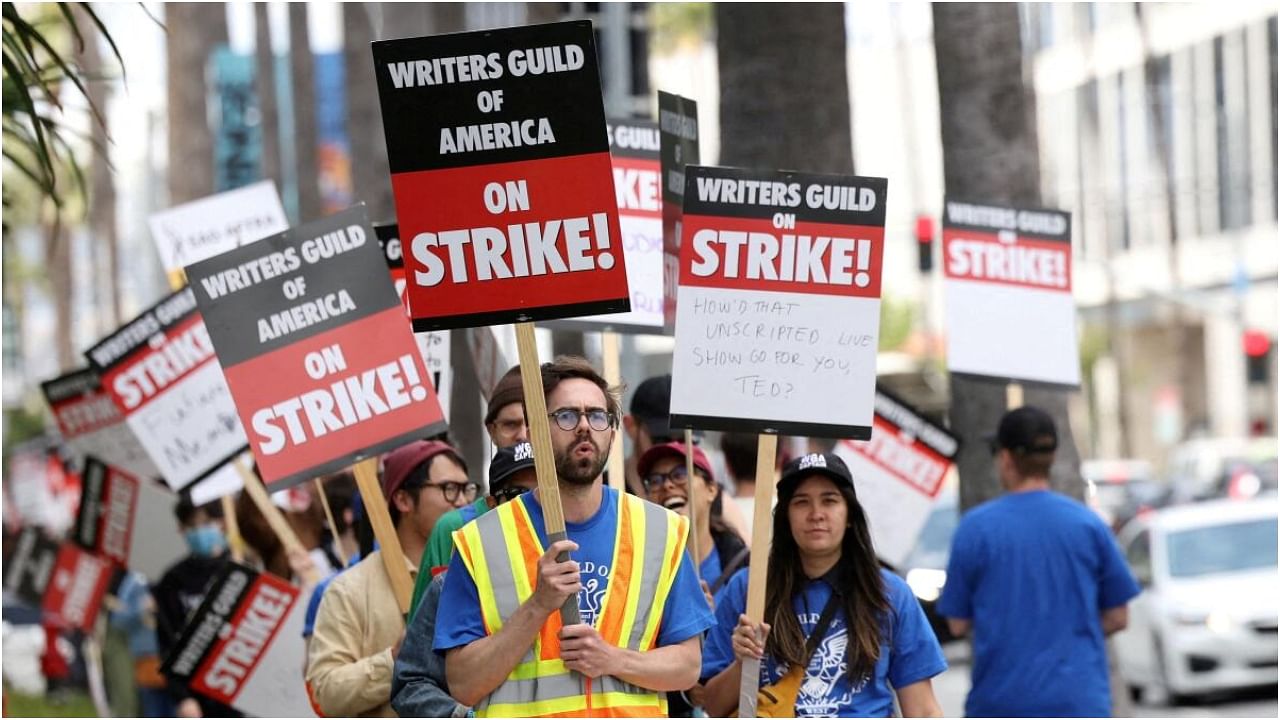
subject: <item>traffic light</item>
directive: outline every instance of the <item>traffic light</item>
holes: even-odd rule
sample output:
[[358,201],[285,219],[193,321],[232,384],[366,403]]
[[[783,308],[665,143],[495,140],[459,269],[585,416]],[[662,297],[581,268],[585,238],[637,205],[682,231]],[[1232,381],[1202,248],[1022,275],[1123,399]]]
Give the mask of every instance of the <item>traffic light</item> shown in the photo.
[[932,271],[933,265],[934,222],[930,216],[921,214],[916,217],[915,233],[918,247],[918,264],[920,272],[927,275]]

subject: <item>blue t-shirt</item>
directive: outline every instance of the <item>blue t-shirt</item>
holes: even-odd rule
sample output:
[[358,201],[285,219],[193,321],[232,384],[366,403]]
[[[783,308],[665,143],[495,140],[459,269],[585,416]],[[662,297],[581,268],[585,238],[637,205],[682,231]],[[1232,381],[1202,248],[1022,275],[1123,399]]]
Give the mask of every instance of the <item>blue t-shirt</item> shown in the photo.
[[346,569],[352,567],[360,561],[360,552],[355,552],[345,567],[334,572],[319,582],[312,591],[304,616],[304,625],[302,633],[302,638],[309,638],[313,635],[319,607],[324,593],[331,582]]
[[[579,563],[583,590],[577,595],[582,623],[594,624],[604,598],[612,561],[617,530],[617,491],[605,486],[600,510],[583,523],[566,522],[567,537],[580,546],[572,556]],[[477,588],[459,553],[454,553],[440,601],[434,646],[438,654],[485,637]],[[685,552],[663,610],[656,646],[676,644],[701,633],[715,622],[697,581],[690,558]],[[543,546],[548,546],[542,509],[532,493],[525,493],[511,502],[523,502]]]
[[954,535],[945,586],[937,607],[943,617],[972,620],[973,649],[972,688],[965,703],[967,716],[1110,716],[1111,699],[1104,637],[1099,616],[1104,610],[1125,604],[1140,591],[1106,525],[1085,505],[1048,490],[1006,494],[965,514]]
[[[864,677],[855,682],[849,677],[846,656],[849,639],[845,613],[836,612],[827,631],[811,658],[796,701],[796,717],[889,717],[893,711],[893,690],[936,676],[947,668],[940,646],[917,600],[904,581],[889,571],[880,570],[892,615],[884,620],[880,655],[871,677]],[[736,659],[732,646],[732,633],[745,609],[749,571],[745,568],[736,573],[726,585],[724,595],[717,599],[716,625],[708,634],[703,654],[702,678],[704,682],[725,670]],[[805,635],[813,631],[833,591],[825,579],[808,581],[803,591],[793,599],[793,606]],[[760,686],[764,686],[780,679],[789,669],[767,656],[761,666]]]

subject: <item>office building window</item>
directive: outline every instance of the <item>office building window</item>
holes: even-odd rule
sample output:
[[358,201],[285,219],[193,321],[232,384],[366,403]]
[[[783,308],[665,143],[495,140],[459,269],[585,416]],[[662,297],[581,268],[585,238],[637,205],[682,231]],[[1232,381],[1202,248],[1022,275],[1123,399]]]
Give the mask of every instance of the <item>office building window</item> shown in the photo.
[[[1150,155],[1163,185],[1151,187],[1150,193],[1163,193],[1165,201],[1171,204],[1170,217],[1177,202],[1178,183],[1176,177],[1176,147],[1174,133],[1174,108],[1171,57],[1167,55],[1149,59],[1146,95],[1147,123]],[[1171,243],[1177,241],[1177,223],[1171,219],[1169,229]]]
[[1113,223],[1119,243],[1112,248],[1125,251],[1131,247],[1130,210],[1127,200],[1126,192],[1129,187],[1130,163],[1126,129],[1127,123],[1123,76],[1118,74],[1114,77],[1116,104],[1116,134],[1118,154],[1118,184],[1115,189],[1111,209],[1113,217]]

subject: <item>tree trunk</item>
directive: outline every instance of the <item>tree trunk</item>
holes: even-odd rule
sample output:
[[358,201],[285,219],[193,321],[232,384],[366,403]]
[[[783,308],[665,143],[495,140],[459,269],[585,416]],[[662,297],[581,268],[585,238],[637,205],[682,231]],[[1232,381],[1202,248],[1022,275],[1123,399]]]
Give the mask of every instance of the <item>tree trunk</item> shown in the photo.
[[228,42],[225,6],[222,2],[198,3],[181,2],[165,4],[165,23],[167,30],[166,65],[169,69],[168,90],[169,205],[177,205],[212,194],[214,190],[214,168],[213,135],[208,123],[206,100],[205,68],[210,55],[216,46]]
[[716,3],[715,10],[720,81],[721,165],[850,174],[853,170],[851,127],[846,58],[844,7],[841,3],[786,4]]
[[[1018,5],[985,3],[932,3],[946,194],[990,202],[1032,206],[1040,204],[1038,150],[1035,127],[1034,97],[1025,80]],[[962,441],[958,463],[961,507],[964,511],[999,494],[1001,490],[984,436],[993,433],[1006,407],[1006,385],[1000,382],[951,376],[950,428]],[[1083,496],[1078,454],[1067,414],[1067,392],[1028,386],[1024,394],[1025,403],[1043,408],[1055,418],[1060,443],[1051,475],[1054,488],[1078,498]]]
[[120,272],[114,175],[109,163],[109,129],[106,125],[110,90],[110,84],[96,37],[86,37],[82,59],[85,72],[90,79],[86,84],[90,102],[101,113],[102,123],[94,122],[90,124],[91,141],[94,150],[91,158],[89,212],[90,242],[96,268],[93,277],[96,285],[95,300],[96,335],[102,336],[121,325],[121,301],[119,289]]
[[45,223],[45,264],[48,272],[49,289],[55,308],[55,353],[60,372],[68,372],[81,363],[74,346],[72,313],[74,294],[70,240],[66,235],[62,221],[62,211],[54,207],[51,220]]
[[316,107],[314,65],[308,37],[306,3],[295,2],[289,4],[290,65],[293,83],[293,98],[294,138],[296,154],[299,223],[305,223],[320,218],[323,213],[323,205],[319,187],[318,154],[318,134],[316,122]]
[[278,191],[282,185],[278,104],[276,90],[276,57],[271,45],[268,6],[263,2],[256,2],[254,6],[256,31],[255,36],[255,80],[261,116],[262,162],[263,177],[274,182]]

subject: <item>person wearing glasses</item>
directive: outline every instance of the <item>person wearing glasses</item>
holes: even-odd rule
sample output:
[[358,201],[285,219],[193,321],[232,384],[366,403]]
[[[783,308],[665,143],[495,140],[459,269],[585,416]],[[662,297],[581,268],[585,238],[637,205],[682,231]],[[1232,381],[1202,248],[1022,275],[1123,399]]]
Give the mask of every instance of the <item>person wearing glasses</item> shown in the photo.
[[540,489],[526,493],[477,518],[454,534],[457,547],[442,586],[434,643],[435,651],[444,657],[450,694],[481,717],[620,716],[661,717],[668,713],[663,693],[690,687],[697,681],[701,660],[700,638],[713,619],[685,549],[689,521],[684,517],[638,497],[606,487],[602,481],[610,446],[617,440],[619,405],[616,393],[584,358],[562,357],[541,367],[562,511],[566,527],[565,537],[548,537]]
[[[334,579],[321,600],[310,647],[306,678],[318,708],[325,716],[396,717],[390,705],[393,665],[404,636],[404,621],[378,550],[374,552]],[[383,457],[382,491],[411,575],[415,575],[433,526],[442,513],[475,500],[479,486],[468,479],[465,462],[453,447],[443,442],[419,440],[396,449]]]

